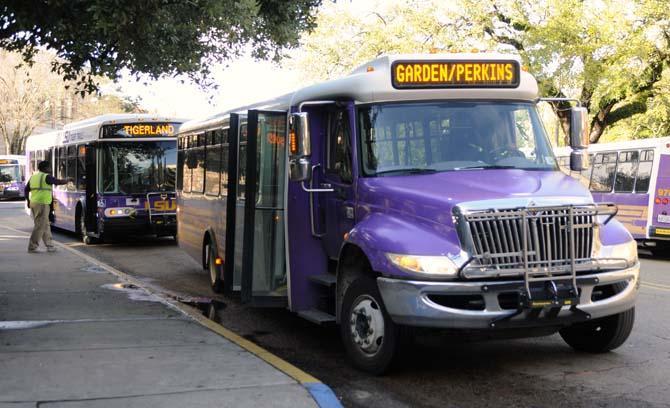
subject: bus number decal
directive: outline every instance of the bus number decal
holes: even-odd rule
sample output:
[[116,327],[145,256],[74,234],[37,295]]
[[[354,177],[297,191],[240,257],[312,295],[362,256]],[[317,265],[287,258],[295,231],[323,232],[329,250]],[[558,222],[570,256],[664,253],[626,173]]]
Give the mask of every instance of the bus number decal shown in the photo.
[[670,189],[658,189],[658,196],[670,196]]

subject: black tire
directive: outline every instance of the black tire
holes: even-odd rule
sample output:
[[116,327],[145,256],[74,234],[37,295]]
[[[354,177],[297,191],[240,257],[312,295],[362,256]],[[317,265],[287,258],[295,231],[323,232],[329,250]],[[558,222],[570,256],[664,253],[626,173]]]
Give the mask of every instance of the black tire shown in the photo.
[[[354,281],[347,289],[342,303],[340,329],[341,335],[349,361],[358,369],[376,375],[384,374],[390,367],[395,357],[399,344],[399,327],[395,324],[387,313],[375,281],[371,278],[363,277]],[[360,312],[362,307],[367,308],[373,311],[367,320],[365,313],[355,312],[356,306]],[[380,318],[383,325],[383,330],[379,330]],[[361,334],[365,335],[365,339],[361,338]],[[373,340],[368,343],[363,342],[367,340]],[[379,332],[375,333],[375,326]]]
[[210,284],[212,289],[215,293],[222,293],[223,291],[222,265],[216,265],[217,251],[216,247],[211,241],[207,243],[206,253],[207,257],[205,266],[209,273],[210,280]]
[[635,315],[635,307],[624,312],[614,315],[574,325],[560,330],[559,333],[566,343],[576,350],[591,353],[604,353],[615,349],[619,347],[626,341],[630,334],[634,325]]

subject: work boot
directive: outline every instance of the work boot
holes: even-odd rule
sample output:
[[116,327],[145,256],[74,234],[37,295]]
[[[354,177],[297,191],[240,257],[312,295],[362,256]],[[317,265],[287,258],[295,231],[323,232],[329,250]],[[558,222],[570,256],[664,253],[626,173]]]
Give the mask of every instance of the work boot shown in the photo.
[[47,252],[56,252],[57,250],[58,249],[54,246],[50,246],[48,247],[47,248]]
[[39,251],[38,252],[37,248],[28,248],[27,252],[30,253],[38,253]]

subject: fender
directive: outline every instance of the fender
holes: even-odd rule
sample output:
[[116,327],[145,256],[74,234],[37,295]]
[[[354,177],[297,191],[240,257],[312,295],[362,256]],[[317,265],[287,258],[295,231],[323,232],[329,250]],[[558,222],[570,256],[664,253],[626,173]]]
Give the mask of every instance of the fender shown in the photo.
[[384,213],[372,213],[359,222],[349,233],[343,245],[352,244],[360,248],[366,256],[370,263],[373,270],[385,276],[391,276],[401,278],[416,278],[417,276],[397,268],[391,264],[385,255],[389,253],[437,256],[456,255],[461,252],[458,236],[454,228],[446,225],[420,219],[416,217]]
[[616,245],[625,243],[634,240],[632,236],[622,223],[615,218],[613,218],[606,224],[599,224],[599,238],[602,245]]

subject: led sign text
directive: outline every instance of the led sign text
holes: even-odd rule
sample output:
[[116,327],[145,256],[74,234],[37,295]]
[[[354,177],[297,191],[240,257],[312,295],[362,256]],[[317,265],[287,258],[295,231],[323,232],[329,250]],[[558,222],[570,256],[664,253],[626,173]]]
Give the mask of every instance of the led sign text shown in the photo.
[[519,83],[520,72],[519,65],[516,61],[395,61],[392,66],[392,84],[396,89],[409,88],[442,88],[473,87],[517,87]]

